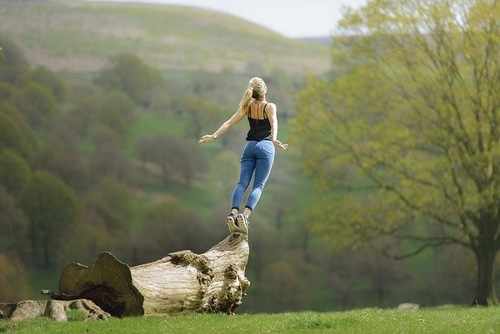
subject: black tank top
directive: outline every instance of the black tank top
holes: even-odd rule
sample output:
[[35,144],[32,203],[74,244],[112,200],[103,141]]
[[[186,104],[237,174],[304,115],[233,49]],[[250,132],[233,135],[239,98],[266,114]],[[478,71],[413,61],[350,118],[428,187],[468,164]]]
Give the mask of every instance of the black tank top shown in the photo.
[[271,125],[266,113],[265,112],[267,106],[267,102],[263,109],[263,119],[258,119],[250,117],[250,111],[247,116],[249,123],[250,129],[247,135],[246,140],[253,140],[257,141],[264,140],[272,140],[271,129]]

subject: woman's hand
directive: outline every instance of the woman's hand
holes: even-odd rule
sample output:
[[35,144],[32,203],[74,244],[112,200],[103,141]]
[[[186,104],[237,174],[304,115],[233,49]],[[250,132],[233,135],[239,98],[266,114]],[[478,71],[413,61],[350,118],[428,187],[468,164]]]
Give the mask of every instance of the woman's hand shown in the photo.
[[273,143],[279,147],[284,151],[286,151],[288,147],[288,144],[285,144],[280,141],[277,139],[272,141],[274,142]]
[[201,144],[206,143],[208,143],[215,140],[218,137],[213,134],[208,134],[201,137],[198,142]]

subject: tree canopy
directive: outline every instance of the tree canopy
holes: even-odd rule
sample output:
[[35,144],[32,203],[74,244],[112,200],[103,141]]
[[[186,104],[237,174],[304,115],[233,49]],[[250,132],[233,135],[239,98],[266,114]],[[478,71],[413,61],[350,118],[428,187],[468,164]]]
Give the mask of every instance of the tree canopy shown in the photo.
[[[478,271],[476,301],[481,304],[496,302],[493,283],[495,257],[500,245],[500,80],[500,28],[498,21],[500,6],[496,1],[481,0],[429,1],[396,1],[374,0],[358,10],[348,10],[340,24],[342,34],[335,39],[333,57],[336,73],[334,80],[311,80],[301,96],[295,128],[305,159],[305,166],[322,187],[337,189],[332,196],[324,196],[319,200],[316,213],[330,218],[315,227],[326,235],[341,236],[344,244],[361,243],[374,236],[389,235],[416,242],[418,247],[407,255],[417,254],[427,247],[456,244],[473,251],[477,259]],[[432,225],[424,230],[417,228],[420,223]]]

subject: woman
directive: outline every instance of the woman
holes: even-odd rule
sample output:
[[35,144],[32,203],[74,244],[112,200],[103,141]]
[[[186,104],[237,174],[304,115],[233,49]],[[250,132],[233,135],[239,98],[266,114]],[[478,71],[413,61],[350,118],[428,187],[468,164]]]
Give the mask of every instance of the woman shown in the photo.
[[[251,126],[246,138],[247,142],[243,149],[240,161],[240,178],[232,193],[232,205],[231,210],[226,219],[230,232],[236,231],[246,233],[248,232],[248,219],[258,203],[264,187],[270,174],[274,159],[276,145],[285,151],[289,145],[281,143],[277,138],[278,126],[276,111],[276,104],[266,101],[267,86],[261,78],[255,77],[250,80],[247,88],[239,104],[239,109],[212,134],[202,136],[199,143],[207,143],[218,138],[232,126],[240,121],[246,115]],[[254,184],[243,212],[240,212],[240,206],[244,193],[247,188],[254,173]]]

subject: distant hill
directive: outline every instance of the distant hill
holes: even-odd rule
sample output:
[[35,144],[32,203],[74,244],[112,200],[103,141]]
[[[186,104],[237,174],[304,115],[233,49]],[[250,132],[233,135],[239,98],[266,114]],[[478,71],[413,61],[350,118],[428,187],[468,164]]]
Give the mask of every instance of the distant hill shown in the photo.
[[318,36],[316,37],[310,37],[298,38],[298,40],[304,42],[315,43],[327,46],[330,46],[332,42],[332,37],[328,36]]
[[218,71],[226,69],[238,71],[254,67],[277,68],[290,72],[322,72],[328,69],[329,63],[328,47],[318,44],[314,44],[288,38],[268,29],[235,16],[211,10],[175,5],[163,5],[104,2],[86,2],[77,0],[13,1],[1,0],[0,13],[0,34],[5,34],[22,46],[32,63],[45,65],[55,70],[93,71],[102,67],[111,55],[124,52],[134,52],[146,61],[162,68],[195,69]]

